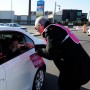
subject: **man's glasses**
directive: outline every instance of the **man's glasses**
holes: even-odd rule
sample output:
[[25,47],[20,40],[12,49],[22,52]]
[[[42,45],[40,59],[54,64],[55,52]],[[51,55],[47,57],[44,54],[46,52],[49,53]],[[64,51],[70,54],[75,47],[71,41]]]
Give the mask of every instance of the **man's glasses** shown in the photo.
[[36,28],[35,26],[35,30],[38,30],[40,26],[39,24]]

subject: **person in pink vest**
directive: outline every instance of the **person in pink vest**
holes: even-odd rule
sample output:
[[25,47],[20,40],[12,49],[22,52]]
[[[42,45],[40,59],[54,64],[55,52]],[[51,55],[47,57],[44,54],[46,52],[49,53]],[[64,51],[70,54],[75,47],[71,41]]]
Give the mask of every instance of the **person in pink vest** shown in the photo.
[[50,60],[53,60],[58,69],[59,69],[60,73],[58,81],[59,89],[62,90],[80,90],[81,85],[82,85],[88,82],[90,78],[90,58],[86,52],[83,48],[80,43],[80,40],[67,28],[60,24],[51,24],[48,19],[44,18],[46,17],[40,16],[42,17],[38,17],[35,22],[35,29],[38,30],[38,31],[41,35],[42,36],[44,37],[47,43],[45,48],[40,47],[36,48],[36,51],[38,54],[39,55]]

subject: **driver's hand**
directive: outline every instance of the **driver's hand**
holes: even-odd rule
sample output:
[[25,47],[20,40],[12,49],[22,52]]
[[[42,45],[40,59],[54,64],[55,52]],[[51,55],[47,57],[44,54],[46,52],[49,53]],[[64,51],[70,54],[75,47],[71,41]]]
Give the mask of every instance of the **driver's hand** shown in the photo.
[[22,44],[18,44],[18,46],[17,44],[18,48],[21,48]]
[[33,48],[34,46],[34,45],[28,42],[27,42],[23,45],[26,46],[29,48]]

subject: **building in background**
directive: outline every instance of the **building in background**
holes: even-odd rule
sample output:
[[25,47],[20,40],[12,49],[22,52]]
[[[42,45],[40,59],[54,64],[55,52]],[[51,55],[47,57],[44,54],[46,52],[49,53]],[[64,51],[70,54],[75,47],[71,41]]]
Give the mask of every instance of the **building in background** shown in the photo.
[[[37,17],[36,15],[36,11],[32,11],[31,14],[32,15],[15,15],[14,11],[0,11],[0,23],[10,23],[12,21],[16,23],[22,24],[26,24],[31,25],[29,24],[34,24]],[[45,17],[48,18],[48,15],[54,13],[51,11],[45,11],[44,14]]]
[[82,10],[66,9],[63,9],[63,10],[56,12],[54,15],[52,14],[48,16],[48,17],[52,22],[54,17],[55,22],[76,22],[81,23],[83,21],[87,21],[87,13],[82,13]]
[[14,21],[14,11],[0,11],[0,23],[5,23],[9,22]]
[[80,22],[82,17],[82,10],[75,10],[71,9],[69,10],[65,9],[67,10],[62,10],[62,21],[70,21],[71,22],[75,21]]
[[[78,22],[79,23],[88,21],[87,20],[87,13],[82,13],[82,10],[75,10],[71,9],[67,10],[69,9],[66,9],[59,11],[54,14],[53,13],[52,11],[44,11],[44,15],[46,18],[50,18],[49,19],[52,23],[54,18],[55,22],[66,22],[64,23],[68,22],[66,23],[71,22],[76,22],[74,23]],[[31,25],[29,24],[34,24],[37,17],[37,12],[35,11],[33,11],[29,14],[31,15],[15,15],[14,11],[0,11],[0,23],[10,23],[12,21],[16,23],[22,24],[26,24]]]
[[87,20],[87,13],[82,13],[82,16],[81,21],[90,21],[88,20],[89,18]]

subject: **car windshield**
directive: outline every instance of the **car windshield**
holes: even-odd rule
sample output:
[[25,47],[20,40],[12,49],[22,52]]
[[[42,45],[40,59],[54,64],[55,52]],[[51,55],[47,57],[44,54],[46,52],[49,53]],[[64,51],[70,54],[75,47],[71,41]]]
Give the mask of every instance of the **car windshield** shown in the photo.
[[20,25],[18,24],[14,24],[13,23],[14,27],[20,27]]

